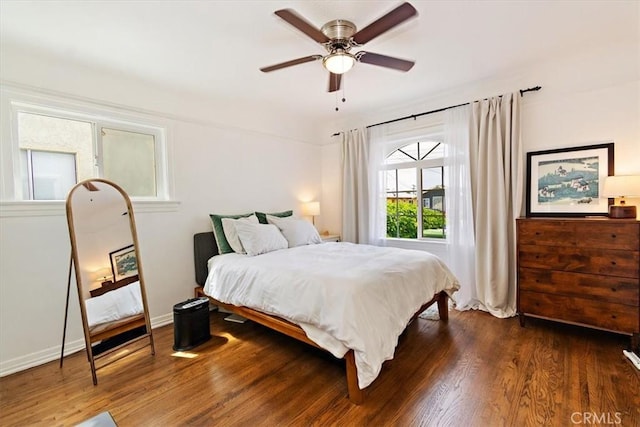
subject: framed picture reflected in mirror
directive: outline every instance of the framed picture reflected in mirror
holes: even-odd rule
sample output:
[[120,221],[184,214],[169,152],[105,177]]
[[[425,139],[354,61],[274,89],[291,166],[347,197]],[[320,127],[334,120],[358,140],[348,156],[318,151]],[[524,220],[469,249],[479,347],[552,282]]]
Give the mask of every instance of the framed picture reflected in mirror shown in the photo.
[[109,253],[114,280],[115,282],[138,274],[138,268],[134,244],[125,247]]

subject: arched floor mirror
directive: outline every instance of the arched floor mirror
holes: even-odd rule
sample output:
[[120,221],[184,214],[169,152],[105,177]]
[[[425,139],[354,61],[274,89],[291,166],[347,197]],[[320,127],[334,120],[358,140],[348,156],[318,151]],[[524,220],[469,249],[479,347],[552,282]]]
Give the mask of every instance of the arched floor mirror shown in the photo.
[[[127,355],[150,346],[151,354],[155,353],[145,288],[145,284],[134,217],[131,202],[125,191],[115,183],[101,179],[91,179],[81,182],[70,190],[66,203],[66,211],[71,243],[71,252],[60,367],[63,363],[72,269],[75,275],[87,354],[91,368],[93,384],[97,385],[97,370]],[[103,358],[108,362],[99,365],[98,360]],[[129,351],[123,351],[125,346]]]

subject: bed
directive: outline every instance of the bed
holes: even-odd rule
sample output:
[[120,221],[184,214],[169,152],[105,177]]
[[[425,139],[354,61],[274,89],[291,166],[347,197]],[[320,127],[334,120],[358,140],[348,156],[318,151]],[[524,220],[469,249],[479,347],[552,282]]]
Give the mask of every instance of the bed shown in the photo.
[[121,344],[131,338],[145,338],[146,334],[146,323],[143,307],[139,276],[135,275],[90,291],[91,298],[85,299],[85,309],[87,316],[87,324],[91,337],[93,352],[96,356]]
[[140,286],[140,281],[136,280],[121,281],[113,285],[109,285],[112,289],[105,291],[99,288],[97,292],[93,292],[91,298],[85,300],[88,327],[92,335],[99,335],[113,330],[117,330],[119,326],[128,324],[134,321],[139,322],[142,327],[144,324],[144,316]]
[[[194,234],[194,249],[197,286],[195,290],[196,296],[206,296],[215,304],[256,322],[345,359],[349,399],[357,405],[364,401],[364,390],[378,375],[384,361],[393,358],[398,338],[407,325],[429,306],[436,302],[442,322],[448,319],[448,297],[459,288],[454,276],[437,257],[421,252],[346,243],[323,243],[278,250],[254,257],[235,253],[219,255],[213,232]],[[411,259],[406,264],[413,265],[403,277],[399,271],[405,270],[398,256]],[[425,283],[419,286],[414,285],[415,280]]]

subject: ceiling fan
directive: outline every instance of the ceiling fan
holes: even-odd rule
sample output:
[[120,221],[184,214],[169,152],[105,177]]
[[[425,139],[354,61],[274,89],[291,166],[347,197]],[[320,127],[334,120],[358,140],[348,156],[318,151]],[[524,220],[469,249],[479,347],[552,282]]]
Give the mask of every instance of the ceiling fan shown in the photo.
[[384,55],[363,51],[351,53],[352,48],[361,46],[412,17],[417,16],[417,10],[410,4],[405,2],[359,31],[353,22],[341,19],[331,20],[318,29],[290,9],[284,9],[276,11],[276,15],[324,47],[328,51],[326,55],[312,55],[261,68],[261,72],[269,72],[296,65],[321,60],[323,65],[330,73],[328,93],[340,90],[342,74],[350,70],[356,62],[360,62],[394,69],[406,72],[413,67],[415,62]]

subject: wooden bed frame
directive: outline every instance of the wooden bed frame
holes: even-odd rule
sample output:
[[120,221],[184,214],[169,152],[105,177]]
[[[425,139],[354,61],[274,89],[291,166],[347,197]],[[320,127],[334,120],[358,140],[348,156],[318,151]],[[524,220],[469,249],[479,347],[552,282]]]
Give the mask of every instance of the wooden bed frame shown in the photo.
[[[218,301],[204,293],[203,287],[208,274],[208,260],[213,256],[218,254],[217,246],[212,232],[198,233],[194,235],[194,255],[197,286],[195,292],[195,297],[207,297],[212,303],[248,319],[320,349],[324,350],[306,336],[305,332],[297,325],[278,317],[266,314],[247,307],[231,305]],[[349,400],[356,405],[363,403],[364,399],[364,390],[359,388],[354,354],[353,350],[349,350],[345,355],[347,384]],[[443,322],[448,320],[448,295],[444,292],[440,292],[418,310],[410,320],[413,321],[432,304],[437,303],[440,318]]]

